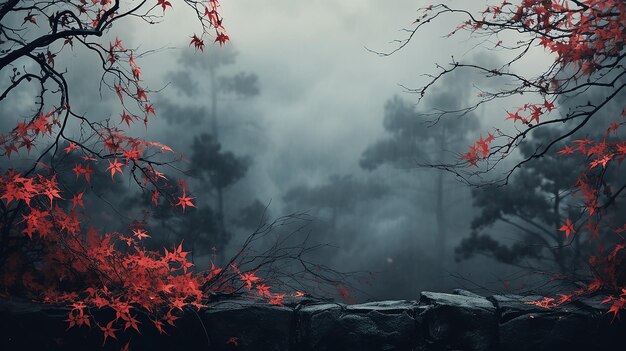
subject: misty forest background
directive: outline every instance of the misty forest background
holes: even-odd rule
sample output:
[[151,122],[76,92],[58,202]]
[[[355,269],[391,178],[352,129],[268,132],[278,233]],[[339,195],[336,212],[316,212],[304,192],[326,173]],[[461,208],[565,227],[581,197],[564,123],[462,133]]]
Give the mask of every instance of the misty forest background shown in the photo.
[[[466,151],[469,145],[494,127],[504,126],[505,108],[521,105],[514,100],[479,108],[469,115],[447,118],[433,125],[423,115],[435,109],[456,109],[475,101],[481,87],[492,88],[507,82],[461,73],[440,82],[419,105],[405,87],[416,87],[427,81],[423,74],[435,71],[434,62],[447,63],[453,53],[456,58],[496,64],[506,52],[473,50],[466,33],[447,40],[441,38],[457,25],[452,16],[431,26],[405,48],[391,57],[379,57],[365,48],[383,51],[396,47],[390,42],[406,35],[399,30],[414,21],[412,10],[427,4],[416,0],[366,5],[357,0],[302,2],[237,0],[222,3],[231,41],[222,48],[208,45],[205,54],[197,53],[179,38],[189,31],[183,7],[172,9],[157,32],[139,22],[117,29],[128,45],[138,48],[144,81],[153,92],[157,117],[148,130],[133,125],[134,134],[163,143],[186,156],[166,173],[172,183],[184,178],[198,204],[181,214],[180,208],[169,206],[150,207],[150,194],[141,194],[127,174],[113,181],[102,172],[92,182],[94,195],[87,197],[94,222],[105,230],[122,230],[137,221],[146,220],[154,248],[183,241],[199,269],[207,268],[212,260],[223,265],[261,221],[295,213],[304,213],[294,227],[278,228],[262,246],[305,225],[296,235],[309,236],[309,245],[328,244],[308,254],[308,259],[345,272],[359,272],[350,283],[356,300],[416,298],[421,290],[445,291],[460,287],[476,291],[517,292],[539,289],[550,274],[574,269],[576,258],[584,257],[582,244],[556,260],[545,252],[546,243],[537,240],[534,230],[553,232],[575,206],[568,189],[575,183],[576,163],[550,155],[517,173],[507,188],[471,188],[450,174],[417,165],[450,161]],[[73,67],[67,74],[74,106],[92,118],[108,118],[120,123],[116,94],[105,88],[99,90],[99,78],[91,66],[98,63],[87,53],[78,49],[57,60]],[[3,106],[2,115],[24,115],[33,107],[26,92]],[[68,158],[66,176],[71,180],[74,161]],[[12,119],[1,119],[4,129],[11,128]],[[168,46],[155,47],[154,34]],[[531,58],[546,60],[539,49]],[[565,110],[571,101],[563,101],[557,107]],[[580,99],[596,99],[592,91]]]

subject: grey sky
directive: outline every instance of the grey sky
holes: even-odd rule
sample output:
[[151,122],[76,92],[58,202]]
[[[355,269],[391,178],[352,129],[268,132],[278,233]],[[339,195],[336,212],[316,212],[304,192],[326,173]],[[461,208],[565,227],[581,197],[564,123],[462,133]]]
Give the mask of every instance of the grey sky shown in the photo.
[[[253,104],[265,133],[262,141],[266,159],[256,162],[265,166],[270,183],[262,189],[277,194],[285,186],[300,182],[320,183],[326,180],[330,169],[336,173],[353,172],[358,169],[358,161],[362,151],[383,133],[382,118],[384,103],[395,94],[402,94],[403,89],[397,85],[416,86],[425,79],[420,74],[434,71],[434,62],[447,62],[450,48],[462,45],[463,35],[445,41],[441,38],[451,27],[451,22],[436,24],[422,32],[416,40],[394,56],[382,58],[367,51],[365,47],[382,51],[394,48],[390,41],[406,36],[399,30],[410,25],[423,1],[400,1],[386,2],[360,1],[262,1],[240,0],[236,1],[223,1],[222,10],[226,26],[234,47],[239,52],[236,69],[257,73],[262,92]],[[188,49],[188,37],[196,30],[193,21],[184,21],[185,9],[175,6],[158,28],[158,41],[183,50]],[[160,54],[144,59],[147,83],[158,82],[153,75],[175,65],[176,55]],[[142,50],[157,46],[154,27],[145,26],[134,33],[134,41],[143,43]],[[416,96],[404,95],[409,101]]]

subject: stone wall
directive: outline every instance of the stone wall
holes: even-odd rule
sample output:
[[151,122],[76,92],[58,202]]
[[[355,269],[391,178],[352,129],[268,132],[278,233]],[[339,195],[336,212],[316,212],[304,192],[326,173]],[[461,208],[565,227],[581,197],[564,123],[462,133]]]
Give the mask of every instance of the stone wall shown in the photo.
[[[118,333],[120,340],[106,343],[103,348],[102,333],[96,328],[74,328],[67,330],[67,308],[14,302],[0,303],[0,350],[119,350],[130,338],[132,350],[339,350],[551,350],[622,350],[626,333],[626,325],[606,313],[607,306],[600,304],[601,298],[580,300],[558,308],[547,310],[525,303],[540,298],[505,295],[482,297],[463,290],[457,290],[452,294],[423,292],[419,301],[384,301],[353,305],[317,302],[308,300],[294,301],[284,306],[274,306],[242,300],[230,300],[211,304],[209,309],[197,313],[188,311],[177,323],[177,327],[168,329],[169,336],[158,335],[146,316],[142,316],[142,335],[130,330],[124,333]],[[101,311],[97,317],[107,321],[111,319],[110,311]]]

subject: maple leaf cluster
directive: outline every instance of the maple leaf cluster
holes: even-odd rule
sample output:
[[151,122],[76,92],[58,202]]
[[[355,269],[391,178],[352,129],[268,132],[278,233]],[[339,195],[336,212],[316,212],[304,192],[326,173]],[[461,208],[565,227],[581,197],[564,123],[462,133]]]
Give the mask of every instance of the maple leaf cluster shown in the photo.
[[[215,37],[214,42],[219,44],[221,46],[231,39],[229,37],[225,32],[223,25],[222,26],[223,19],[218,12],[220,5],[217,0],[209,0],[208,4],[204,7],[204,15],[215,30]],[[201,35],[199,38],[196,34],[194,34],[189,45],[193,45],[197,50],[204,51],[204,42]]]
[[[554,103],[549,101],[545,100],[543,104],[526,104],[522,107],[518,108],[515,113],[508,113],[506,120],[513,120],[513,122],[521,121],[524,125],[533,125],[531,124],[534,120],[537,124],[540,123],[540,118],[543,114],[548,113],[555,109]],[[520,112],[528,112],[528,118],[520,116]]]
[[116,313],[116,318],[101,328],[106,342],[107,337],[115,338],[114,324],[124,325],[124,330],[132,328],[138,331],[137,320],[131,310],[138,308],[152,313],[157,329],[164,320],[170,324],[176,319],[170,315],[172,309],[182,310],[186,306],[201,308],[206,297],[200,288],[204,283],[203,276],[193,274],[188,270],[192,267],[180,245],[171,252],[165,250],[164,254],[146,250],[142,244],[143,240],[150,237],[146,230],[137,227],[131,234],[113,233],[102,234],[93,228],[83,229],[84,214],[78,212],[77,207],[84,207],[82,193],[65,200],[54,173],[47,176],[38,173],[29,177],[10,170],[0,178],[0,190],[3,206],[22,215],[21,223],[14,228],[22,228],[21,233],[44,250],[39,260],[45,264],[30,267],[23,264],[24,256],[17,253],[9,256],[2,277],[2,286],[5,292],[16,286],[21,286],[37,300],[48,303],[67,303],[73,306],[68,316],[69,327],[91,326],[93,318],[88,311],[93,308],[112,308]]
[[490,143],[494,141],[494,136],[489,133],[487,138],[483,138],[482,135],[479,140],[469,147],[469,151],[463,155],[463,159],[467,161],[469,165],[476,167],[479,160],[488,158],[489,154],[489,147]]
[[[257,276],[255,271],[243,272],[240,270],[236,264],[231,264],[230,267],[239,277],[241,283],[243,284],[240,286],[246,289],[258,298],[266,300],[270,305],[282,305],[285,299],[288,295],[284,293],[274,293],[270,291],[273,288],[265,282],[263,278]],[[290,296],[296,298],[300,298],[305,296],[304,292],[296,291]]]
[[18,124],[10,134],[0,136],[0,143],[4,151],[4,155],[10,158],[13,152],[18,153],[19,150],[26,149],[27,154],[30,154],[31,150],[39,138],[52,135],[55,127],[61,127],[60,114],[64,107],[62,107],[54,111],[46,114],[41,113],[29,122],[23,122]]
[[[130,329],[139,332],[138,311],[148,312],[155,328],[162,333],[166,333],[166,325],[174,326],[174,322],[185,308],[203,308],[212,295],[233,293],[244,287],[254,297],[276,305],[282,304],[286,294],[271,292],[272,287],[254,272],[242,271],[233,263],[226,271],[212,264],[207,273],[193,273],[193,266],[181,244],[171,250],[165,249],[161,252],[147,250],[144,246],[144,240],[150,238],[148,231],[139,224],[128,233],[101,233],[93,228],[83,229],[84,214],[76,208],[84,206],[81,192],[70,199],[65,199],[54,174],[48,177],[38,174],[32,177],[25,177],[12,170],[1,177],[0,193],[4,206],[15,208],[22,206],[22,234],[45,249],[41,260],[46,264],[28,268],[23,265],[24,256],[16,254],[8,257],[5,271],[1,274],[2,287],[7,290],[20,285],[37,300],[46,303],[64,303],[71,306],[67,321],[70,328],[99,326],[105,343],[109,338],[116,339],[118,332]],[[108,321],[97,321],[92,310],[110,308],[115,312],[115,319]],[[184,194],[181,201],[189,201]],[[300,291],[294,297],[304,296]]]

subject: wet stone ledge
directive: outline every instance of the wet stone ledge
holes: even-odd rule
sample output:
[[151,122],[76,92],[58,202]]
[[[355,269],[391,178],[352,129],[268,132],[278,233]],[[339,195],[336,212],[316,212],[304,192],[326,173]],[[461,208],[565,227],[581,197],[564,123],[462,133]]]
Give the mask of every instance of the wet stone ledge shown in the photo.
[[[207,310],[187,313],[177,321],[177,327],[167,329],[169,335],[159,335],[146,316],[138,316],[142,325],[141,334],[131,331],[118,334],[118,342],[107,341],[103,348],[102,333],[96,328],[79,327],[67,330],[67,308],[20,302],[0,301],[0,350],[119,350],[130,338],[132,350],[342,350],[414,350],[418,351],[447,350],[623,350],[626,343],[626,324],[606,313],[606,305],[600,304],[601,297],[577,301],[561,307],[547,310],[526,303],[541,298],[536,296],[499,295],[484,297],[462,290],[456,290],[453,294],[423,292],[418,301],[383,301],[354,305],[318,302],[306,300],[284,306],[275,306],[243,300],[231,300],[213,303]],[[97,311],[96,319],[112,320],[111,311]]]

